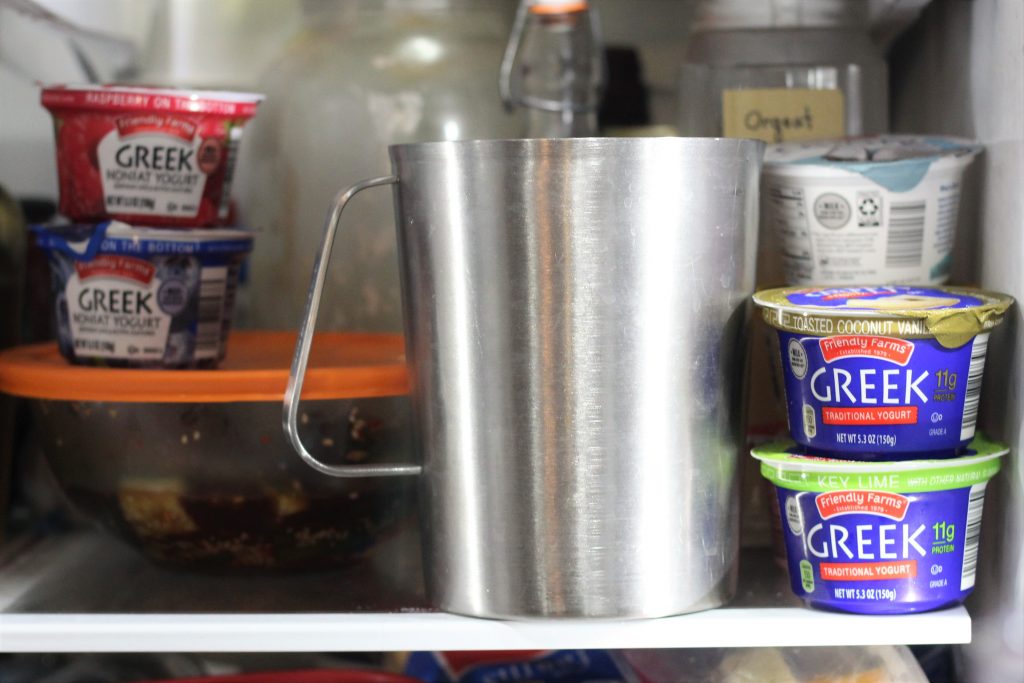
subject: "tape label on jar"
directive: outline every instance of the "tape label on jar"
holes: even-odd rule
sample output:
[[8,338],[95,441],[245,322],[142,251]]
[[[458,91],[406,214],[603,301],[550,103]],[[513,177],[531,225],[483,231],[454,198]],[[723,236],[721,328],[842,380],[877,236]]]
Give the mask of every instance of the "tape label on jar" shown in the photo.
[[150,114],[118,118],[114,128],[104,136],[96,149],[102,182],[104,205],[109,213],[130,212],[135,214],[181,217],[195,217],[199,211],[208,173],[219,166],[223,147],[218,140],[212,138],[202,142],[197,135],[197,125],[188,119]]
[[770,143],[800,140],[811,140],[841,136],[845,134],[845,108],[843,91],[836,89],[783,88],[754,88],[750,89],[726,89],[722,93],[723,134],[727,137],[754,138]]

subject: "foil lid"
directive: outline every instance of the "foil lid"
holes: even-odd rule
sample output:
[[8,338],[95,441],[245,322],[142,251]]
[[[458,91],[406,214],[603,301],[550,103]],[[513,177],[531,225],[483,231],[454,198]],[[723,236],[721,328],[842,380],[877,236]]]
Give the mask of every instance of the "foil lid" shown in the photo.
[[755,294],[753,298],[767,323],[775,328],[799,334],[830,336],[834,334],[869,334],[911,339],[934,337],[945,348],[958,348],[980,333],[990,330],[1002,322],[1005,313],[1014,302],[1011,296],[978,289],[959,287],[921,287],[905,285],[864,287],[824,287],[812,288],[792,287],[764,290]]

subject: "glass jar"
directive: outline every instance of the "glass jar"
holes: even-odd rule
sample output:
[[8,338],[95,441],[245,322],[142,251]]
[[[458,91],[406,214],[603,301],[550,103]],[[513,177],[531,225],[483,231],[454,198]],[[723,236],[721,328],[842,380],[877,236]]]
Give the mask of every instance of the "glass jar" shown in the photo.
[[868,3],[858,0],[704,0],[700,5],[681,78],[680,128],[683,135],[753,137],[769,142],[873,134],[888,131],[888,91],[886,62],[868,35]]
[[508,107],[521,109],[526,116],[526,137],[592,137],[598,134],[597,114],[604,82],[604,56],[596,12],[586,0],[522,0],[501,68],[500,92]]
[[[515,9],[514,0],[305,0],[305,25],[292,39],[258,86],[268,97],[247,137],[239,164],[239,206],[242,222],[258,230],[251,266],[244,324],[267,328],[296,328],[304,307],[312,266],[332,198],[340,189],[361,179],[389,173],[388,144],[441,140],[516,137],[522,124],[503,108],[496,84],[504,45],[510,30]],[[361,194],[352,204],[339,231],[320,316],[322,329],[397,331],[402,327],[394,222],[390,192]]]
[[[884,133],[888,127],[888,91],[886,63],[868,35],[869,3],[863,0],[701,0],[680,79],[680,131],[682,135],[752,137],[769,143]],[[780,379],[774,372],[771,332],[756,315],[752,321],[747,420],[749,445],[776,438],[787,430]],[[742,530],[743,545],[763,545],[769,543],[769,517],[764,505],[772,505],[771,491],[765,488],[753,460],[744,459]],[[781,263],[772,230],[765,219],[760,224],[757,278],[760,287],[782,283]]]

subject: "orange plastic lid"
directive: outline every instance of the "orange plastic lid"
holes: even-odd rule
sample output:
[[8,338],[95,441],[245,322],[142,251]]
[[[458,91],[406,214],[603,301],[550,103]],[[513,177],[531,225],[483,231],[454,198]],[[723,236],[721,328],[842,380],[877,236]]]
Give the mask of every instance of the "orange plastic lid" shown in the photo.
[[534,4],[530,5],[529,10],[530,13],[543,15],[562,14],[569,14],[584,11],[589,9],[589,4],[587,0],[535,0]]
[[[0,391],[20,397],[75,401],[185,403],[283,401],[296,339],[295,333],[270,331],[234,331],[229,338],[227,356],[216,370],[185,370],[111,368],[71,365],[60,354],[55,343],[20,346],[0,353]],[[303,400],[398,396],[408,394],[409,386],[402,334],[324,333],[315,335],[302,395]]]

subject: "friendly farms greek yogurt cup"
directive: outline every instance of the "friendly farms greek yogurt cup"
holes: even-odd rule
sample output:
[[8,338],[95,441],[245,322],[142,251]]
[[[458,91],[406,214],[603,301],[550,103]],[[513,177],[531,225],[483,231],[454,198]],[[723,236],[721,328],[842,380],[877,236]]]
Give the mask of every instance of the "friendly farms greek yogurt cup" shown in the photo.
[[766,322],[777,330],[790,436],[813,453],[839,458],[866,460],[895,460],[919,457],[954,457],[974,438],[989,331],[1000,323],[1013,300],[1009,296],[971,288],[894,286],[766,289],[753,296]]
[[874,463],[863,463],[812,457],[790,442],[768,444],[751,452],[761,463],[761,474],[776,486],[792,590],[811,607],[867,614],[900,614],[933,610],[962,602],[974,589],[984,492],[988,481],[998,472],[1006,448],[977,437],[962,458]]
[[826,284],[835,286],[884,283],[941,284],[947,281],[950,271],[964,171],[983,148],[976,142],[955,138],[902,135],[787,143],[767,148],[763,170],[765,219],[776,235],[787,283],[793,285]]
[[256,94],[117,86],[58,86],[44,87],[40,101],[53,115],[56,140],[61,213],[76,222],[94,222],[113,218],[136,224],[188,227],[224,225],[230,212],[230,186],[243,126],[253,116],[263,96]]
[[252,245],[252,233],[239,229],[177,230],[133,227],[121,222],[33,227],[39,247],[47,253],[50,262],[59,348],[63,356],[73,363],[125,367],[213,367],[225,356],[239,271]]

